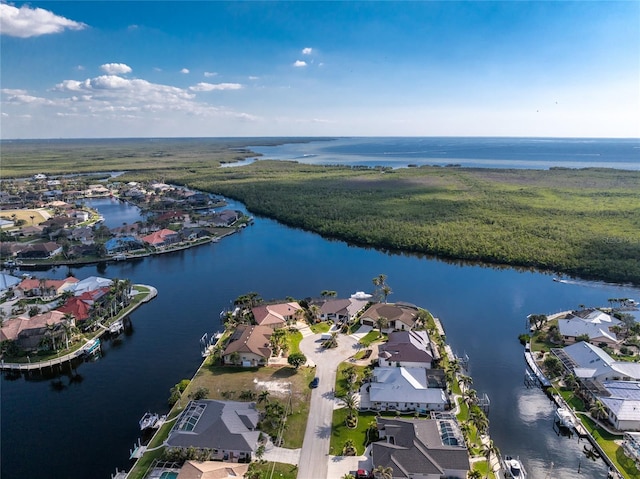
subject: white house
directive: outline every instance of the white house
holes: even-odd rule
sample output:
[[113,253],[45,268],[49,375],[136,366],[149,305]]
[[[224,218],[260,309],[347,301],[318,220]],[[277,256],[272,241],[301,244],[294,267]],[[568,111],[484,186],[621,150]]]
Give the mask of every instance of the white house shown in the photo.
[[575,376],[581,379],[589,379],[601,383],[612,380],[640,380],[640,363],[619,361],[615,360],[602,349],[587,342],[582,341],[563,348],[562,352],[568,356],[572,363]]
[[602,384],[608,395],[602,395],[598,397],[605,407],[608,414],[608,420],[616,429],[624,431],[640,431],[640,381],[606,381]]
[[446,409],[448,402],[444,390],[440,388],[428,388],[427,370],[423,368],[385,367],[378,367],[373,370],[372,382],[364,384],[360,390],[360,409],[367,409],[385,411],[418,411],[424,413],[428,411],[442,411]]

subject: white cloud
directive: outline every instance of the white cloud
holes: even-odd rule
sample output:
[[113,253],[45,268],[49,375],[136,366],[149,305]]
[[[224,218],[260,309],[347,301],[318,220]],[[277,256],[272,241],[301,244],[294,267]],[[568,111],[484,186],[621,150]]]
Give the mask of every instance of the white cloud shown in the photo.
[[254,81],[259,80],[260,77],[256,76],[249,76],[248,79]]
[[78,22],[56,15],[50,11],[39,8],[34,8],[24,5],[19,9],[12,5],[0,3],[0,30],[1,34],[21,38],[26,38],[48,34],[58,33],[62,32],[66,29],[77,30],[81,30],[87,27],[85,23]]
[[313,50],[311,47],[307,47],[302,49],[302,54],[307,55],[308,55],[312,54]]
[[304,61],[300,60],[296,60],[293,65],[295,67],[306,67],[307,65],[308,64]]
[[204,72],[204,76],[207,77],[213,77],[218,75],[218,73],[216,72]]
[[27,94],[27,91],[22,89],[11,89],[5,88],[0,90],[1,93],[8,95],[23,95]]
[[201,82],[196,85],[189,87],[189,90],[202,92],[218,90],[238,90],[244,87],[240,84],[236,83],[224,83],[214,84]]
[[126,74],[132,72],[132,68],[127,65],[123,63],[109,63],[103,64],[100,68],[106,73],[110,75]]
[[185,74],[189,74],[190,72],[190,70],[186,68],[184,68],[180,70],[180,73]]
[[74,68],[78,71],[84,71],[85,69],[86,68],[82,65],[78,65]]

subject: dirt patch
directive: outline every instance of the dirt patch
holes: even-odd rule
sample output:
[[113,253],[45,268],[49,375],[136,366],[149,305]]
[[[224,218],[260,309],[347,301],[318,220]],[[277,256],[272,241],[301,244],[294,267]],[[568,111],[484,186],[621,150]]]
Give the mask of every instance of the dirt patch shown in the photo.
[[271,394],[282,395],[288,394],[291,389],[291,382],[285,381],[261,381],[256,378],[253,381],[257,390],[268,390]]

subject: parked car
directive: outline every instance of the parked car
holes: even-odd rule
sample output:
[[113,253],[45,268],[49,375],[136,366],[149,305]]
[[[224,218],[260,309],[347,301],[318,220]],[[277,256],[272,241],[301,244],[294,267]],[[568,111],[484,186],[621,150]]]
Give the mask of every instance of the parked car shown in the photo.
[[319,384],[319,377],[315,376],[311,383],[311,385],[310,383],[311,388],[317,388]]
[[356,479],[370,479],[371,477],[371,473],[370,475],[369,471],[362,469],[358,469],[355,475]]

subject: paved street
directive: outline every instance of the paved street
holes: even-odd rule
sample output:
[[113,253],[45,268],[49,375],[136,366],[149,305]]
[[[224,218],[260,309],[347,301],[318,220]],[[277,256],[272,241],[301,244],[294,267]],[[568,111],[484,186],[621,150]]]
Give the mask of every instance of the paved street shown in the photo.
[[336,378],[336,370],[339,364],[357,351],[357,339],[342,334],[338,335],[338,348],[324,350],[319,340],[320,335],[304,335],[303,339],[300,344],[300,348],[309,360],[309,364],[316,364],[316,375],[320,380],[318,388],[312,390],[310,408],[303,445],[300,454],[298,479],[318,479],[327,478],[330,458],[328,454],[331,434],[331,424],[334,405],[334,398],[333,389]]

